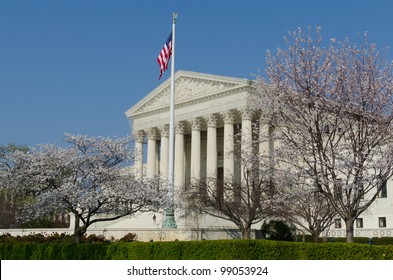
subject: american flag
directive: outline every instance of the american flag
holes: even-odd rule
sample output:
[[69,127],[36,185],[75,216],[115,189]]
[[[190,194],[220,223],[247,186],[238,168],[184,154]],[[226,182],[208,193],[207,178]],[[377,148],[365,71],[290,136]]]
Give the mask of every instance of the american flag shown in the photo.
[[157,59],[158,63],[160,67],[160,74],[159,79],[160,79],[163,73],[167,70],[169,62],[170,57],[172,53],[172,33],[170,33],[167,40],[162,49]]

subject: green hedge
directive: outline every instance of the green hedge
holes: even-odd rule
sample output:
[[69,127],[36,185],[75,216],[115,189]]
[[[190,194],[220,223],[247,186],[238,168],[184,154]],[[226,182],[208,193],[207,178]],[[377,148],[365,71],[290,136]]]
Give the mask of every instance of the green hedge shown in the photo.
[[84,260],[88,259],[93,260],[193,260],[304,260],[373,260],[388,259],[393,260],[393,245],[383,245],[379,246],[363,244],[351,244],[336,242],[318,244],[303,242],[292,242],[261,240],[219,240],[217,241],[162,242],[136,242],[130,243],[124,242],[89,244],[43,243],[0,243],[0,259],[47,260],[62,260],[79,259]]
[[[371,237],[373,238],[365,237],[354,237],[354,243],[365,244],[369,244],[371,240],[371,244],[378,245],[393,245],[393,237]],[[329,237],[325,238],[321,237],[319,239],[319,243],[330,242],[342,242],[346,243],[346,238],[344,237]],[[304,241],[307,242],[314,242],[313,236],[309,235],[305,235],[304,237]],[[297,241],[303,241],[303,236],[301,235],[297,235]]]

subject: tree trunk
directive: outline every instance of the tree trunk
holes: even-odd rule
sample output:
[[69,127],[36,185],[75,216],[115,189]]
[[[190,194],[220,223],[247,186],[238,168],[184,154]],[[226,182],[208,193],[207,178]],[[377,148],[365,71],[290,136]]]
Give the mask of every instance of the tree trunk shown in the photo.
[[242,232],[242,239],[251,239],[251,225],[245,224],[247,225],[245,225],[241,228]]
[[78,215],[75,215],[74,229],[73,242],[75,243],[79,243],[80,241],[79,228],[80,230],[80,221]]
[[314,242],[315,243],[319,243],[320,241],[320,236],[321,232],[320,227],[317,227],[317,229],[315,229],[312,233],[313,238]]
[[319,237],[320,233],[316,232],[313,232],[312,236],[313,236],[314,243],[319,243],[320,241],[319,242]]
[[200,235],[199,230],[200,232],[199,223],[199,215],[198,213],[196,218],[197,230],[197,235],[196,239],[198,242],[200,238],[199,237],[199,233]]
[[80,243],[81,238],[86,232],[86,227],[84,226],[81,227],[80,224],[80,220],[78,215],[75,215],[74,231],[73,238],[73,242],[76,243]]
[[78,232],[74,231],[73,239],[73,243],[80,243],[81,235],[80,237],[80,232]]
[[346,225],[346,239],[347,243],[353,243],[354,241],[354,220],[352,219],[350,219],[345,221]]

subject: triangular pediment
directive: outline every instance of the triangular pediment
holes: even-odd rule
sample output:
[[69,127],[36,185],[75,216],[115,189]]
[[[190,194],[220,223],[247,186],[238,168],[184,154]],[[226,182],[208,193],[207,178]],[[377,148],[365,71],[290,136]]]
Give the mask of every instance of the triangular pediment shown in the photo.
[[[175,103],[176,105],[188,102],[196,102],[200,99],[208,98],[224,92],[233,90],[250,85],[250,81],[246,79],[237,78],[185,71],[178,71],[175,75]],[[146,96],[142,100],[132,107],[126,112],[127,117],[132,117],[138,115],[168,108],[170,103],[170,79],[169,78]]]

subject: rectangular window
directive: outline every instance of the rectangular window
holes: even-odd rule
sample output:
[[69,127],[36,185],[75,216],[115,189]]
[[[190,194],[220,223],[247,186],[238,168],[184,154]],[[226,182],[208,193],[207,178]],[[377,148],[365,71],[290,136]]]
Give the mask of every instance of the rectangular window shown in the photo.
[[356,227],[359,228],[363,228],[363,218],[357,218],[356,221]]
[[379,227],[384,227],[382,228],[386,227],[386,217],[379,217]]
[[335,219],[334,222],[335,228],[341,228],[342,226],[341,222],[341,218],[337,218],[339,219]]
[[385,179],[382,184],[381,189],[379,195],[380,198],[386,198],[387,196],[387,182]]

